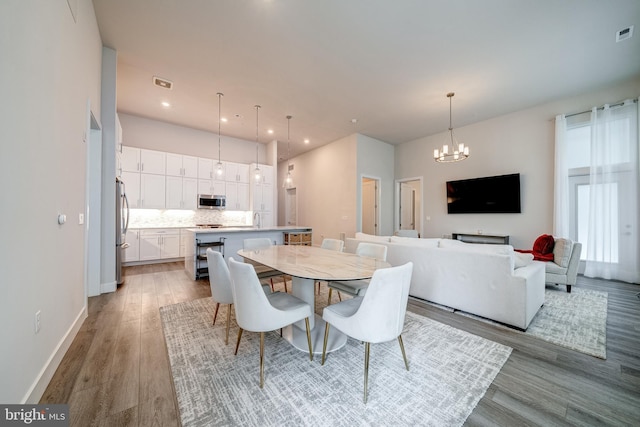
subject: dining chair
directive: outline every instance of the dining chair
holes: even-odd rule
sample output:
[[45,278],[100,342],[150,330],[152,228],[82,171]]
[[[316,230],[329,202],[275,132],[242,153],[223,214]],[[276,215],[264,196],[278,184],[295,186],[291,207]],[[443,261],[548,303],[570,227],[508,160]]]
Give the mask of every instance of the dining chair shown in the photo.
[[[230,275],[228,267],[221,253],[210,248],[206,251],[209,279],[212,298],[216,302],[216,306],[213,318],[213,326],[215,324],[220,304],[228,305],[227,312],[225,343],[227,346],[231,319],[231,313],[233,302],[232,288]],[[269,285],[262,285],[264,294],[270,294],[271,292]]]
[[[340,293],[343,292],[353,296],[363,296],[371,280],[365,279],[363,280],[337,281],[328,282],[329,290],[328,301],[327,305],[331,304],[332,291],[333,289],[337,290],[340,301],[341,301],[341,297]],[[386,261],[387,253],[387,245],[365,242],[360,242],[356,249],[356,255],[373,258],[382,261]]]
[[369,285],[369,289],[364,296],[360,296],[328,306],[323,311],[323,318],[326,322],[321,365],[324,365],[330,325],[338,329],[348,336],[365,343],[364,378],[364,403],[367,403],[368,389],[368,375],[370,344],[390,341],[397,338],[407,371],[409,367],[401,335],[403,329],[413,266],[412,261],[400,266],[376,270]]
[[[321,245],[321,248],[335,251],[342,252],[344,247],[344,242],[343,240],[328,238],[324,238]],[[317,281],[317,290],[318,296],[320,293],[320,287],[321,285],[320,281]]]
[[[287,287],[286,277],[280,272],[258,263],[248,260],[244,261],[252,265],[253,265],[258,275],[259,279],[269,279],[272,290],[275,292],[273,281],[273,277],[282,276],[285,290],[285,292],[288,292]],[[268,238],[251,238],[243,240],[243,250],[256,250],[272,246],[272,241]]]
[[264,333],[282,328],[304,319],[305,321],[310,361],[314,360],[313,355],[309,319],[313,314],[313,309],[309,304],[292,295],[280,292],[272,294],[268,297],[261,291],[259,278],[250,264],[239,262],[230,257],[229,266],[237,322],[239,326],[237,342],[234,354],[237,354],[243,331],[260,332],[260,389],[264,384]]

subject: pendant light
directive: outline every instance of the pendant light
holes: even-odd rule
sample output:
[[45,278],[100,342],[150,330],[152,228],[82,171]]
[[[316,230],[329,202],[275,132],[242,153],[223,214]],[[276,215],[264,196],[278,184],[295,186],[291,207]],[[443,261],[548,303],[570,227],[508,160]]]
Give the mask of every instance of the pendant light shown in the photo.
[[442,145],[442,150],[436,149],[434,151],[434,161],[443,163],[455,162],[463,160],[469,157],[469,148],[462,143],[458,143],[453,133],[452,120],[452,112],[451,101],[455,93],[451,92],[446,95],[450,101],[450,114],[449,135],[446,142]]
[[262,179],[262,175],[261,171],[259,167],[259,160],[258,156],[259,152],[258,151],[259,147],[258,130],[259,132],[258,112],[261,107],[259,106],[261,105],[255,105],[256,111],[256,167],[254,171],[254,180],[256,183],[260,183]]
[[283,188],[294,188],[293,181],[291,174],[290,155],[290,119],[293,117],[290,115],[286,116],[288,122],[287,143],[287,174],[283,184]]
[[216,175],[221,178],[224,172],[224,167],[221,161],[221,154],[220,156],[221,150],[221,97],[224,96],[223,93],[217,92],[218,100],[218,110],[219,114],[218,123],[218,162],[216,168]]

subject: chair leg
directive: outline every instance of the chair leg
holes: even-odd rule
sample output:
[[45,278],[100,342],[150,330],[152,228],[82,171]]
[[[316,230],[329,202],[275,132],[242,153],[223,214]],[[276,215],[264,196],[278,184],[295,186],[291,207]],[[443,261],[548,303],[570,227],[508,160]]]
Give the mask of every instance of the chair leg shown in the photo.
[[328,300],[327,305],[330,305],[331,303],[332,292],[332,288],[330,287],[329,286]]
[[274,279],[270,278],[270,283],[272,291],[273,292],[275,292],[274,283],[273,285],[273,280]]
[[567,283],[566,287],[567,293],[571,293],[571,289],[572,285],[568,285]]
[[234,355],[237,355],[238,350],[242,334],[243,330],[242,328],[239,328],[238,334],[236,347],[235,350]]
[[285,291],[286,294],[288,292],[287,287],[286,276],[283,275],[282,278],[283,276],[283,280]]
[[232,304],[228,304],[227,317],[226,333],[225,338],[225,345],[228,345],[228,341],[230,328],[231,316]]
[[213,325],[215,325],[216,320],[220,304],[221,303],[216,303],[216,306],[213,318]]
[[320,281],[318,281],[316,282],[317,286],[317,293],[319,296],[320,292],[320,288],[321,286]]
[[409,371],[409,366],[405,351],[402,338],[400,334],[398,337],[398,340],[401,350],[404,360],[407,371]]
[[364,374],[364,402],[366,405],[367,401],[368,377],[369,358],[370,350],[370,343],[366,341],[365,346],[365,353]]
[[341,296],[341,294],[339,290],[338,293],[339,301],[342,301]]
[[328,323],[326,323],[325,330],[324,339],[322,356],[321,365],[324,365],[325,360],[327,343],[328,339],[330,324]]
[[313,352],[311,339],[309,318],[307,318],[309,317],[305,318],[305,322],[307,337],[309,351],[310,357],[310,361],[313,361]]
[[264,332],[261,332],[260,335],[260,388],[263,388],[264,380]]

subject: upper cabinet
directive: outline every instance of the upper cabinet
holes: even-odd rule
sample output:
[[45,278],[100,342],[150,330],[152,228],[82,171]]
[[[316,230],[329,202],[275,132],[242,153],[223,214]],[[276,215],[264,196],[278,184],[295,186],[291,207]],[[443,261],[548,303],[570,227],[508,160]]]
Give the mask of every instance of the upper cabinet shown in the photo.
[[189,178],[197,178],[198,174],[198,158],[196,157],[170,153],[166,153],[166,176],[179,176]]
[[230,182],[249,183],[249,173],[250,169],[249,165],[230,162],[226,162],[226,168],[225,181]]
[[141,173],[165,175],[166,171],[166,154],[167,153],[153,150],[140,149],[140,161],[141,165],[140,170]]
[[122,146],[121,166],[122,172],[140,172],[140,149],[126,146]]

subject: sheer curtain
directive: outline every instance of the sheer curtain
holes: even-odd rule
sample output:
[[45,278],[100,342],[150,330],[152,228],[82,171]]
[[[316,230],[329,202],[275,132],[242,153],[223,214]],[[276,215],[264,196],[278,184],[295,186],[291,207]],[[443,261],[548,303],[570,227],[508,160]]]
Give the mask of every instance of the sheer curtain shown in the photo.
[[569,205],[568,172],[568,164],[567,157],[568,153],[567,140],[567,123],[565,115],[557,115],[555,122],[556,126],[555,135],[555,165],[554,200],[554,213],[553,234],[556,236],[570,236],[569,215],[570,210]]
[[589,183],[589,216],[585,276],[619,280],[640,284],[639,248],[640,244],[638,200],[639,193],[638,110],[637,103],[627,100],[623,105],[612,107],[606,105],[601,109],[593,108],[591,116],[591,159]]

